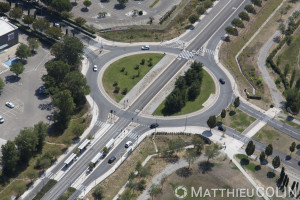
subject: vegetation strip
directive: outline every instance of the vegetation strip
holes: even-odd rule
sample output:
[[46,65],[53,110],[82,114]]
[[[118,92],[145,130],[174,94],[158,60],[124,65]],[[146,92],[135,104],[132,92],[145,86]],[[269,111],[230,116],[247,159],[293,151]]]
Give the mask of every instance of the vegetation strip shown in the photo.
[[161,0],[154,0],[154,2],[148,7],[152,8]]

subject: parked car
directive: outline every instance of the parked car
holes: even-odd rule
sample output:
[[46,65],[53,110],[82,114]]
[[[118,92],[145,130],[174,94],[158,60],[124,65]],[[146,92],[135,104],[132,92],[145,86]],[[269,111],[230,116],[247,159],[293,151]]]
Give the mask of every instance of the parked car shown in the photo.
[[60,27],[60,24],[59,23],[55,23],[54,26],[59,27]]
[[160,125],[158,123],[154,123],[150,125],[150,128],[153,129],[158,127]]
[[142,46],[141,50],[150,50],[150,47],[147,45],[143,45],[145,46]]
[[221,78],[219,80],[221,84],[225,84],[225,80]]
[[113,155],[108,161],[109,164],[113,163],[116,159],[115,155],[114,157]]
[[5,105],[10,108],[14,108],[14,104],[10,102],[6,102]]
[[129,148],[132,144],[132,141],[128,141],[127,143],[126,141],[125,148]]
[[0,117],[0,123],[3,123],[4,121],[4,119],[1,115]]
[[38,91],[39,94],[44,94],[45,92],[46,87],[45,86],[41,86]]
[[97,71],[98,69],[97,65],[94,65],[93,67],[93,71]]

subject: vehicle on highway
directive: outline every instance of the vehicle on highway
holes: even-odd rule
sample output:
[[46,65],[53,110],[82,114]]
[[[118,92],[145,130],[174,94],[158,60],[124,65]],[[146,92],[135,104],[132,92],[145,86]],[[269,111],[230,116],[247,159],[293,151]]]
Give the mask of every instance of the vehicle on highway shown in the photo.
[[97,71],[98,69],[97,65],[94,65],[93,67],[93,71]]
[[125,148],[129,148],[132,144],[132,141],[128,141],[127,143],[126,141]]
[[88,174],[94,169],[89,167],[88,167],[86,171],[87,175]]
[[150,129],[153,129],[158,127],[160,125],[158,123],[154,123],[150,125]]
[[147,45],[143,45],[145,46],[142,46],[141,50],[150,50],[150,47]]
[[225,84],[225,80],[221,78],[220,77],[219,81],[221,84]]
[[3,123],[4,121],[4,119],[1,115],[0,117],[0,123]]
[[115,155],[114,157],[113,155],[108,161],[109,164],[113,163],[116,159]]
[[10,108],[14,108],[14,104],[10,102],[6,102],[5,105]]
[[40,94],[44,94],[45,92],[46,87],[45,86],[41,86],[38,90],[39,95]]

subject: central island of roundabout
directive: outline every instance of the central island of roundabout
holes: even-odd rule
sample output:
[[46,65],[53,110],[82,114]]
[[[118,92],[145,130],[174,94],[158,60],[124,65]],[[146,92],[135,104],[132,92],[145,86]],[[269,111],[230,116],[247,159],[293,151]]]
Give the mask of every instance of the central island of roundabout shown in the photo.
[[100,78],[98,82],[103,92],[105,91],[105,96],[114,104],[123,109],[128,108],[142,93],[147,92],[152,96],[152,100],[140,111],[139,115],[146,117],[165,118],[179,118],[184,115],[195,115],[203,112],[212,106],[216,101],[220,92],[218,81],[211,71],[200,63],[196,62],[187,62],[175,75],[156,95],[146,90],[170,65],[177,57],[177,55],[167,53],[150,52],[143,52],[127,54],[116,58],[107,64],[101,69]]

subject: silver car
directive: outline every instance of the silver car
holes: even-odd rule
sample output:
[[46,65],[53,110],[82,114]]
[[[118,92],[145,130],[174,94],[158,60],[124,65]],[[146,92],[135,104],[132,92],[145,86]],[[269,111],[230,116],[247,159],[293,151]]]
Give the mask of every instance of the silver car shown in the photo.
[[4,119],[1,115],[0,117],[0,123],[3,123],[4,121]]
[[10,108],[14,108],[14,104],[10,102],[6,102],[5,105]]

